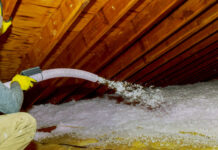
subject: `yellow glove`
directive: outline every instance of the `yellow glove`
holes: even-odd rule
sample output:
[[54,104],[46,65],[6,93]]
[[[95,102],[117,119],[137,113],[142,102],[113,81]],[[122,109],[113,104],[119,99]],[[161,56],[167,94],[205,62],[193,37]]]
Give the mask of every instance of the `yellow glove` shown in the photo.
[[32,87],[33,87],[33,83],[38,81],[36,81],[36,80],[30,77],[21,75],[19,74],[18,74],[14,76],[11,82],[11,83],[16,82],[18,82],[19,83],[22,90],[27,90]]
[[5,33],[12,23],[11,21],[3,21],[2,24],[2,31],[1,32],[2,34]]

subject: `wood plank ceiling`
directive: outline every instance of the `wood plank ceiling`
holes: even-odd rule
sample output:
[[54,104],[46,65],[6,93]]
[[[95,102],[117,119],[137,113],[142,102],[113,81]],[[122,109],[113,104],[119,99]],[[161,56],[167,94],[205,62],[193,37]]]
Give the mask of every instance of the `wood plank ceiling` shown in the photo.
[[[125,80],[134,83],[138,83],[147,85],[164,86],[178,84],[184,84],[210,80],[218,78],[218,71],[217,30],[218,24],[217,20],[218,12],[217,14],[218,6],[215,0],[26,0],[18,1],[15,6],[16,1],[8,0],[2,3],[5,5],[4,10],[5,18],[13,17],[13,25],[7,33],[1,36],[0,41],[0,78],[3,82],[11,79],[15,74],[24,69],[31,67],[39,66],[43,69],[47,69],[60,67],[81,69],[95,73],[105,78],[122,81]],[[55,79],[41,82],[36,84],[34,88],[25,93],[25,99],[24,108],[36,104],[49,102],[56,104],[68,101],[72,99],[79,99],[91,96],[100,95],[109,91],[106,87],[93,83],[78,79],[68,79]],[[9,5],[4,4],[4,3],[15,2]]]

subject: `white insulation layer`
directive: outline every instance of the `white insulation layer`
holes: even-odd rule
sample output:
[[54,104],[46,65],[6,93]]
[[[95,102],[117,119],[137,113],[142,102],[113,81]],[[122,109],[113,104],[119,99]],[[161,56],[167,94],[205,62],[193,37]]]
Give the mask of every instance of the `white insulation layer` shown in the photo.
[[[68,77],[84,79],[92,82],[96,82],[98,80],[98,76],[92,73],[86,71],[75,69],[62,68],[59,68],[55,69],[50,69],[43,71],[40,73],[30,76],[30,77],[34,79],[38,82],[49,79],[61,77]],[[10,86],[10,81],[3,84],[9,88]]]
[[[91,99],[89,100],[82,100],[77,102],[73,101],[59,105],[48,104],[35,106],[29,111],[37,120],[38,129],[53,126],[57,126],[57,128],[50,133],[41,132],[37,132],[34,140],[39,140],[48,137],[52,137],[65,134],[69,134],[74,137],[85,138],[95,138],[103,142],[117,142],[118,137],[125,139],[125,140],[144,139],[150,138],[154,141],[161,137],[165,138],[165,140],[173,138],[179,141],[179,140],[184,139],[183,145],[196,144],[201,144],[213,146],[218,146],[218,80],[182,86],[170,86],[161,89],[165,103],[158,109],[149,110],[142,106],[138,105],[134,106],[121,103],[119,104],[114,100],[107,97]],[[195,135],[190,134],[195,132]]]

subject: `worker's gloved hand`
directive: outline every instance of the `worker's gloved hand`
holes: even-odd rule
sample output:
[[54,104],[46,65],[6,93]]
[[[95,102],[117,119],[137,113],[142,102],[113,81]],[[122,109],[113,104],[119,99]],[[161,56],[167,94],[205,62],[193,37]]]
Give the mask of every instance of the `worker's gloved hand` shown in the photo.
[[11,25],[12,24],[10,20],[8,21],[3,21],[2,24],[2,29],[1,34],[4,34]]
[[33,83],[38,81],[36,81],[36,80],[30,77],[21,75],[19,74],[18,74],[14,76],[11,82],[11,83],[16,82],[18,82],[19,83],[22,90],[27,90],[32,87],[33,87]]

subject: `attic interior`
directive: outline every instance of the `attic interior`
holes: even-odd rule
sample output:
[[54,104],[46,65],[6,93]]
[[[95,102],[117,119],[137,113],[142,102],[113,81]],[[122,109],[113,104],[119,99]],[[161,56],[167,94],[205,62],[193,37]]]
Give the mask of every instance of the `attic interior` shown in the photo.
[[[118,81],[126,81],[148,87],[152,86],[163,88],[170,86],[184,86],[201,82],[209,82],[213,81],[217,83],[212,85],[216,94],[217,90],[218,69],[217,32],[218,23],[217,20],[218,12],[217,14],[218,6],[215,0],[119,0],[2,0],[3,12],[3,19],[6,21],[12,18],[12,24],[9,28],[0,38],[0,79],[3,83],[9,81],[17,74],[26,69],[38,66],[43,70],[58,68],[67,68],[78,69],[90,72],[109,80]],[[24,92],[24,99],[22,111],[28,111],[33,105],[50,104],[61,105],[73,100],[80,102],[80,100],[101,97],[107,94],[113,94],[114,90],[109,89],[108,86],[76,78],[55,78],[36,83],[33,88]],[[142,143],[136,143],[132,148],[141,149]],[[87,146],[80,145],[72,148],[87,148]],[[153,145],[150,149],[160,148],[161,146]],[[216,143],[214,147],[217,148],[218,138],[216,135]],[[199,132],[199,136],[205,135]],[[218,123],[217,117],[214,122]],[[190,133],[193,131],[187,131],[186,133]],[[113,149],[112,146],[107,149]]]

